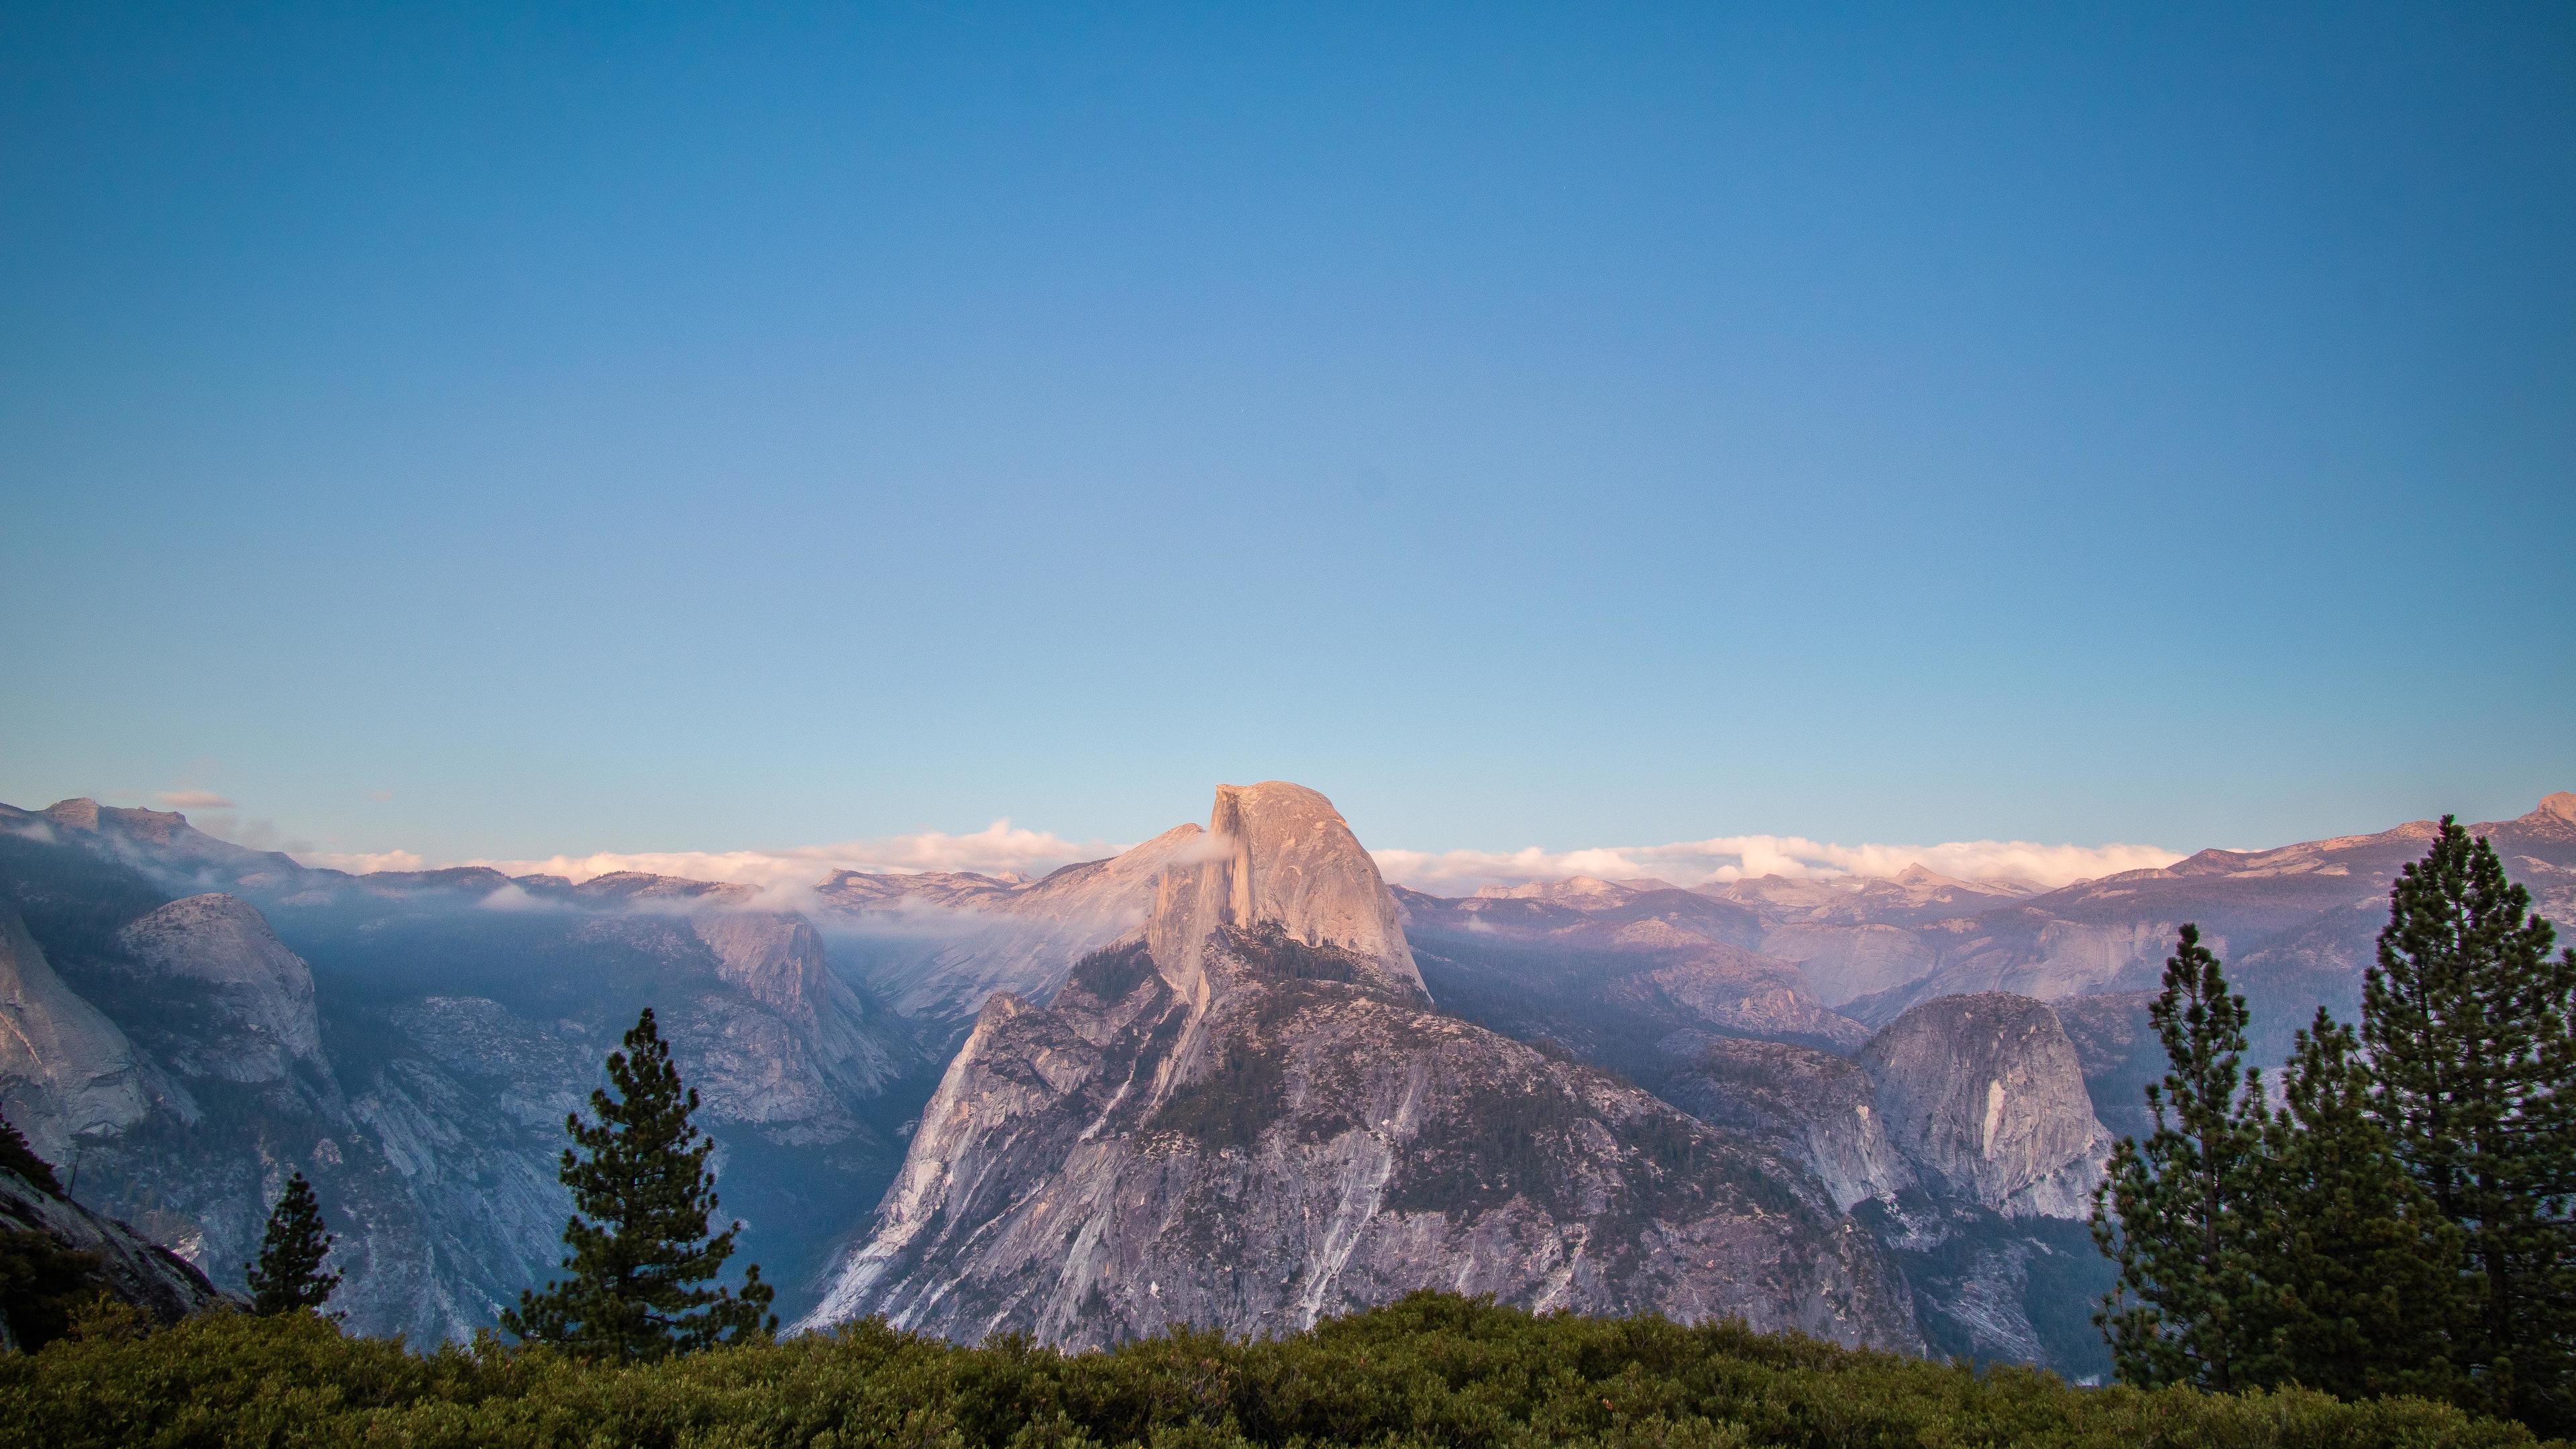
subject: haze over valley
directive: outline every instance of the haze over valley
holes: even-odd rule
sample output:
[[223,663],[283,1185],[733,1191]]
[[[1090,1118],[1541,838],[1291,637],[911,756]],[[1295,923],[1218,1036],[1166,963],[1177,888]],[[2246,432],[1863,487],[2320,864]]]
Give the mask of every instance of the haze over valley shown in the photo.
[[[2248,853],[2216,850],[2052,886],[2023,874],[1710,870],[1698,884],[1574,874],[1445,894],[1394,883],[1321,794],[1280,783],[1220,787],[1209,819],[1047,874],[835,869],[755,883],[628,871],[508,874],[489,866],[349,873],[226,842],[167,812],[73,801],[0,813],[2,1108],[82,1201],[234,1285],[282,1176],[303,1172],[342,1218],[340,1303],[360,1331],[463,1339],[551,1272],[567,1200],[552,1171],[561,1125],[640,1006],[656,1008],[715,1140],[722,1197],[795,1322],[818,1327],[867,1312],[971,1342],[1002,1328],[1073,1346],[1110,1343],[1174,1320],[1267,1334],[1436,1285],[1541,1308],[1737,1317],[1850,1343],[2039,1364],[2098,1378],[2108,1364],[2083,1307],[2109,1281],[2082,1225],[2112,1137],[2144,1131],[2143,1086],[2164,1068],[2143,1011],[2179,925],[2197,922],[2254,1005],[2256,1059],[2276,1062],[2318,1004],[2350,1017],[2397,866],[2422,851],[2429,823]],[[2477,826],[2554,920],[2576,919],[2576,795],[2553,794],[2519,817]]]

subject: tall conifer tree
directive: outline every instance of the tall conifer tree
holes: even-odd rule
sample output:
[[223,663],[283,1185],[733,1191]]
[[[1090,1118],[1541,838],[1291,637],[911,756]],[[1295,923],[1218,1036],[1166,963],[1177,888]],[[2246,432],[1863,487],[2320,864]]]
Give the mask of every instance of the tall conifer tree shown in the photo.
[[2270,1354],[2290,1381],[2348,1397],[2407,1394],[2440,1399],[2463,1398],[2469,1386],[2454,1362],[2453,1336],[2461,1321],[2461,1236],[2407,1171],[2366,1108],[2371,1079],[2352,1029],[2320,1008],[2311,1027],[2300,1032],[2284,1077],[2284,1107],[2268,1124],[2267,1155],[2272,1182],[2263,1204],[2267,1218],[2257,1236],[2258,1275],[2269,1290]]
[[707,1223],[719,1204],[706,1163],[714,1145],[690,1121],[699,1104],[696,1092],[685,1088],[648,1007],[605,1064],[617,1097],[596,1089],[591,1099],[596,1125],[568,1115],[566,1129],[582,1152],[564,1151],[559,1176],[572,1189],[576,1211],[564,1230],[569,1278],[523,1294],[519,1308],[501,1315],[506,1331],[594,1358],[646,1359],[774,1334],[777,1320],[767,1312],[775,1291],[749,1266],[740,1291],[708,1286],[733,1253],[740,1222],[711,1235]]
[[2465,1233],[2474,1321],[2462,1358],[2496,1404],[2549,1433],[2576,1428],[2576,1227],[2569,1210],[2576,1193],[2576,1043],[2571,1043],[2570,1016],[2576,1014],[2576,951],[2552,957],[2553,928],[2530,910],[2528,891],[2510,881],[2492,847],[2445,817],[2426,857],[2405,867],[2392,892],[2390,919],[2365,982],[2363,1037],[2376,1081],[2369,1112],[2441,1212]]
[[2248,1014],[2243,997],[2229,992],[2220,960],[2200,943],[2197,926],[2186,924],[2164,969],[2163,990],[2149,1012],[2168,1057],[2169,1072],[2145,1093],[2157,1127],[2144,1143],[2124,1137],[2094,1198],[2093,1233],[2097,1243],[2120,1264],[2119,1279],[2097,1314],[2122,1381],[2148,1386],[2183,1384],[2226,1392],[2278,1379],[2257,1275],[2266,1181],[2263,1153],[2267,1120],[2259,1071],[2241,1067]]
[[341,1280],[340,1275],[322,1270],[335,1237],[326,1231],[315,1195],[301,1172],[293,1174],[269,1218],[257,1263],[245,1265],[255,1314],[276,1315],[302,1311],[320,1311]]

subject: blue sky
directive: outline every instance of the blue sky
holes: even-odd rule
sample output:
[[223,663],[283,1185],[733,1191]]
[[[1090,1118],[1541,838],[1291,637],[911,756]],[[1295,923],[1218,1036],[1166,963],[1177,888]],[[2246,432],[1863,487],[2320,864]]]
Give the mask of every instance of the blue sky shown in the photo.
[[259,838],[433,857],[764,847],[1016,822],[1117,841],[1203,814],[1216,781],[1292,777],[1330,792],[1372,845],[1564,848],[1769,831],[1828,839],[2272,844],[2441,812],[2513,814],[2576,774],[2576,12],[2536,6],[1005,7],[941,2],[800,7],[10,7],[0,53],[0,800],[219,793]]

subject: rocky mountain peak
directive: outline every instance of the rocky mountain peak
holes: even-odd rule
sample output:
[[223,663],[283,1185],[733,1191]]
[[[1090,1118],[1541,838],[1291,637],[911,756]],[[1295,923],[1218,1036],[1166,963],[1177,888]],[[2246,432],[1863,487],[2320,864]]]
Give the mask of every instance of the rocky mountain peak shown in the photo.
[[46,818],[54,823],[69,828],[93,832],[98,830],[100,807],[97,802],[84,796],[60,801],[40,812]]
[[2576,823],[2576,792],[2561,791],[2545,796],[2532,813],[2538,816],[2554,817],[2559,820]]
[[118,940],[145,968],[203,993],[205,1008],[229,1030],[209,1034],[203,1054],[181,1066],[236,1082],[269,1081],[285,1075],[290,1058],[320,1063],[322,1056],[313,978],[309,966],[278,939],[258,909],[230,894],[210,893],[173,901],[125,926]]
[[1161,878],[1146,930],[1149,951],[1167,981],[1183,999],[1204,1006],[1208,990],[1202,957],[1208,938],[1222,928],[1275,928],[1291,941],[1343,950],[1386,985],[1412,996],[1427,997],[1391,895],[1375,864],[1326,797],[1306,787],[1276,781],[1247,786],[1219,786],[1205,835],[1176,854]]

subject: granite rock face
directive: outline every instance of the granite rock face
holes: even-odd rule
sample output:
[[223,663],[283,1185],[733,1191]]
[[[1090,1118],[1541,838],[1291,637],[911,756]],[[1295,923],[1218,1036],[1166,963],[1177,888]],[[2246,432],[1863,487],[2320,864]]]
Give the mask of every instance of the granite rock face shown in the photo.
[[1826,1188],[1838,1211],[1848,1211],[1866,1200],[1894,1198],[1918,1185],[1914,1167],[1890,1139],[1877,1103],[1878,1087],[1864,1067],[1848,1058],[1787,1043],[1741,1039],[1712,1041],[1690,1068],[1673,1076],[1666,1090],[1676,1105],[1715,1125],[1737,1129],[1771,1144],[1809,1169]]
[[[91,1255],[94,1261],[87,1278],[99,1290],[144,1311],[165,1324],[228,1299],[199,1270],[166,1249],[142,1237],[124,1223],[103,1217],[9,1169],[0,1168],[0,1231],[42,1233],[63,1249]],[[0,1318],[0,1349],[16,1347],[7,1321]]]
[[152,1108],[141,1065],[130,1042],[107,1017],[62,983],[15,910],[0,902],[0,1112],[21,1129],[38,1155],[49,1161],[66,1161],[78,1142],[111,1138],[140,1122]]
[[1662,1079],[1663,1094],[1705,1120],[1737,1128],[1817,1173],[1842,1208],[1870,1229],[1898,1264],[1914,1296],[1917,1321],[1936,1354],[2042,1364],[2074,1378],[2100,1379],[2109,1365],[2087,1313],[2108,1285],[2108,1270],[2082,1222],[2111,1140],[2096,1118],[2070,1042],[2049,1005],[2025,998],[1992,995],[1940,1000],[1918,1007],[1872,1039],[1855,1060],[1786,1043],[1738,1040],[1710,1043],[1690,1066]]
[[1920,1172],[1955,1195],[2007,1217],[2084,1217],[2113,1143],[2093,1110],[2075,1050],[2055,1013],[2044,1003],[2001,992],[1936,999],[1911,1009],[1869,1042],[1859,1060],[1876,1083],[1878,1111],[1890,1139]]
[[1320,795],[1277,784],[1220,791],[1202,857],[1174,863],[1144,929],[1083,961],[1048,1007],[1005,993],[991,996],[936,1093],[867,1243],[844,1262],[809,1326],[880,1312],[899,1324],[972,1341],[1001,1328],[1072,1346],[1116,1341],[1180,1320],[1241,1333],[1282,1330],[1421,1287],[1456,1288],[1529,1305],[1700,1318],[1726,1314],[1848,1342],[1915,1346],[1909,1301],[1868,1237],[1795,1162],[1697,1121],[1635,1088],[1430,1009],[1394,909],[1372,863]]
[[164,1002],[185,998],[204,1016],[174,1066],[190,1075],[208,1075],[244,1084],[278,1081],[296,1064],[318,1065],[322,1055],[313,979],[309,966],[280,942],[262,915],[245,901],[224,893],[207,893],[172,902],[123,927],[118,940]]

